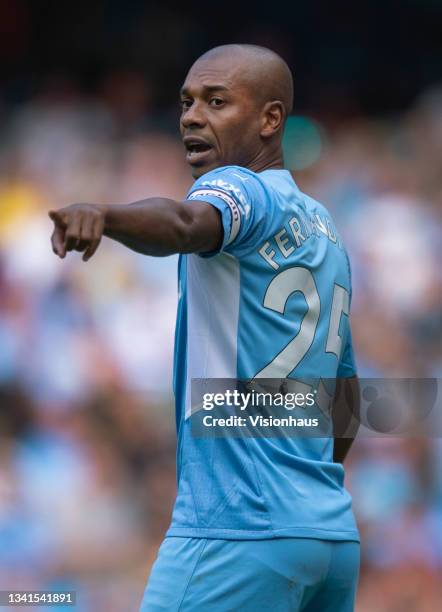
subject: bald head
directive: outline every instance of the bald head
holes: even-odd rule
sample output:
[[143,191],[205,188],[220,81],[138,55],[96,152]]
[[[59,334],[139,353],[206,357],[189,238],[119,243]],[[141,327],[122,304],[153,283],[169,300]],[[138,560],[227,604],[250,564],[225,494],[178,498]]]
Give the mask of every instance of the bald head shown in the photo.
[[180,122],[180,129],[187,152],[187,161],[192,167],[194,178],[213,168],[228,165],[239,165],[258,172],[268,168],[283,168],[282,138],[285,119],[292,109],[293,99],[293,82],[290,69],[281,57],[271,50],[259,46],[244,44],[231,44],[217,47],[203,54],[192,66],[181,89],[182,112]]
[[205,60],[220,59],[228,64],[234,61],[238,71],[238,76],[243,83],[247,85],[258,103],[263,104],[270,101],[278,100],[282,102],[286,116],[292,111],[293,103],[293,79],[291,71],[286,62],[275,52],[267,48],[256,45],[246,44],[229,44],[216,47],[203,54],[194,65]]

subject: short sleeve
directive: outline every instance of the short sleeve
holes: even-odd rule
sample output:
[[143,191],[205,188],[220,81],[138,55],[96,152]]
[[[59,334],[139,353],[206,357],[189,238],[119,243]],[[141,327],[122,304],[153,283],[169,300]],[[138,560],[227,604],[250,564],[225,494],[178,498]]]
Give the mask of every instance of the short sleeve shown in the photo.
[[350,326],[348,328],[346,340],[337,372],[337,377],[348,378],[356,375],[357,373],[352,343],[352,336]]
[[208,258],[220,252],[226,252],[238,257],[243,256],[258,246],[265,231],[266,217],[266,208],[268,200],[266,189],[254,173],[238,166],[227,166],[207,173],[199,178],[193,185],[187,195],[187,200],[199,200],[209,203],[219,210],[222,220],[224,234],[220,250],[199,254]]

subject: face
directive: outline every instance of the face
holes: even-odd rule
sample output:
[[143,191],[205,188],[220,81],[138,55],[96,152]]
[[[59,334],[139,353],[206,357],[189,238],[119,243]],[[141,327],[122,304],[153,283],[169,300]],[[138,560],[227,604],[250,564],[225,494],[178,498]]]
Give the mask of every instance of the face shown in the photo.
[[182,112],[180,122],[180,130],[186,150],[186,159],[192,169],[194,179],[215,168],[226,165],[239,165],[248,167],[258,155],[262,145],[260,135],[260,111],[249,88],[241,77],[245,70],[233,57],[228,59],[219,57],[215,58],[198,60],[191,69],[181,90],[181,102]]

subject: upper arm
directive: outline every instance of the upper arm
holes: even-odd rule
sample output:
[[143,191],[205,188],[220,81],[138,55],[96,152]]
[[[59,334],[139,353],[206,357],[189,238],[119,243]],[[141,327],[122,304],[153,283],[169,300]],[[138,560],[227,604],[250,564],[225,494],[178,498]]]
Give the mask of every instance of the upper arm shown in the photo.
[[357,374],[349,377],[344,377],[336,379],[336,387],[332,405],[333,434],[335,438],[354,438],[359,428],[360,420],[360,389],[359,380]]
[[194,200],[181,203],[181,219],[184,225],[184,246],[182,250],[183,253],[203,252],[216,251],[220,249],[223,238],[223,227],[221,215],[218,209],[203,201]]
[[[351,377],[356,375],[357,371],[353,348],[352,336],[350,322],[348,313],[346,329],[343,348],[340,359],[337,372],[337,377]],[[351,307],[352,293],[352,281],[350,261],[346,250],[345,255],[348,272],[349,294],[349,308]]]
[[346,378],[350,377],[355,376],[357,371],[354,354],[352,340],[352,336],[350,327],[350,323],[348,325],[345,342],[342,352],[338,367],[337,373],[337,377],[342,377]]
[[[359,427],[360,417],[360,390],[356,364],[354,355],[351,329],[349,315],[345,318],[346,322],[345,331],[345,336],[343,339],[343,346],[337,370],[336,379],[336,390],[332,409],[334,435],[339,441],[338,445],[335,450],[339,453],[339,447],[342,446],[343,458],[348,451],[349,445],[345,440],[340,440],[340,438],[350,439],[355,437]],[[348,267],[350,291],[350,304],[351,302],[351,276],[350,265],[347,253],[346,258]]]

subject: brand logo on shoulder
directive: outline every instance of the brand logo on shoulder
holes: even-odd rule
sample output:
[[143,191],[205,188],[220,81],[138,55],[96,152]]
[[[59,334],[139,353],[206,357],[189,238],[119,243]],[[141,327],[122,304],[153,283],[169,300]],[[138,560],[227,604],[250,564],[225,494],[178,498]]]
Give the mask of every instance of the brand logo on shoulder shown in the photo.
[[245,196],[239,188],[232,184],[227,182],[222,179],[216,179],[209,181],[203,181],[201,185],[208,186],[212,186],[232,193],[238,200],[244,209],[244,213],[247,217],[250,210],[250,206],[248,207],[248,211],[246,212],[247,201]]

